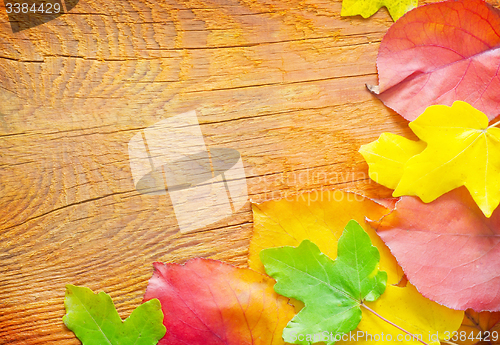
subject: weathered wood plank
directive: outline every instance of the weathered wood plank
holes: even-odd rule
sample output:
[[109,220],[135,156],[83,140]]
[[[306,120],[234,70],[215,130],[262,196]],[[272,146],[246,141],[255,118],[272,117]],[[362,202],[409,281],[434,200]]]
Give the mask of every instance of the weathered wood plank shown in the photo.
[[79,344],[62,323],[65,284],[79,284],[110,293],[124,318],[140,303],[155,261],[183,261],[196,256],[219,259],[245,266],[252,221],[249,203],[236,214],[194,233],[179,233],[170,197],[142,195],[135,190],[128,158],[127,143],[134,134],[160,120],[196,108],[207,147],[228,147],[240,151],[246,171],[249,197],[256,202],[320,188],[340,188],[377,196],[388,196],[390,192],[367,179],[367,167],[356,150],[386,130],[411,136],[404,120],[386,108],[365,90],[365,83],[377,84],[375,61],[379,43],[392,22],[384,9],[370,19],[340,18],[340,0],[126,0],[120,1],[82,0],[70,13],[44,25],[13,34],[3,7],[0,16],[0,344]]

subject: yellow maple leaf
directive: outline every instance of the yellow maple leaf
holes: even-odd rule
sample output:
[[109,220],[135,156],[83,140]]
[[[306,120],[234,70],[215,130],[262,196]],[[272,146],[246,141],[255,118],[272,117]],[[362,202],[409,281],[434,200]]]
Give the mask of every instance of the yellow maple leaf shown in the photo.
[[[400,343],[408,344],[423,345],[418,339],[428,344],[440,344],[440,341],[448,339],[460,326],[463,319],[464,312],[450,309],[428,299],[421,295],[414,286],[408,283],[406,287],[400,287],[388,285],[385,291],[377,301],[365,303],[371,308],[381,315],[386,316],[390,321],[413,334],[415,338],[398,330],[372,313],[363,312],[363,316],[358,328],[371,335],[371,337],[365,336],[365,342],[373,344],[373,340],[377,340],[374,336],[384,334],[384,338],[380,338],[382,343],[393,343],[401,339]],[[392,335],[392,340],[388,339],[388,334]]]
[[388,284],[397,284],[404,274],[402,270],[388,248],[383,242],[372,227],[366,223],[365,218],[378,219],[391,211],[383,206],[361,195],[334,190],[332,191],[316,191],[295,196],[285,199],[269,201],[261,204],[252,204],[254,221],[254,230],[249,250],[249,267],[264,274],[265,270],[260,260],[259,254],[261,250],[272,247],[283,246],[297,246],[304,240],[308,239],[317,245],[321,251],[332,259],[336,257],[337,249],[337,242],[341,235],[346,224],[352,219],[358,222],[368,234],[372,242],[381,251],[380,269],[388,273]]
[[[250,243],[249,264],[250,268],[265,273],[258,255],[262,249],[283,246],[298,246],[303,240],[308,239],[317,244],[321,251],[335,260],[337,252],[337,242],[349,220],[354,219],[363,227],[370,237],[373,245],[377,247],[380,253],[379,269],[388,272],[387,289],[376,302],[364,302],[367,307],[393,323],[418,336],[429,345],[438,345],[440,340],[444,340],[447,334],[451,334],[458,329],[465,313],[447,308],[425,298],[409,283],[404,287],[392,286],[402,279],[402,270],[388,249],[371,227],[366,224],[365,217],[377,219],[387,214],[391,210],[369,199],[357,194],[335,190],[306,193],[290,198],[257,204],[253,204],[254,224],[254,232]],[[403,342],[407,344],[422,344],[391,324],[364,308],[362,308],[362,320],[357,330],[353,331],[337,344],[342,345],[353,343],[386,343]],[[439,334],[439,339],[432,336]]]
[[368,18],[377,12],[381,7],[385,6],[389,12],[394,21],[396,21],[407,12],[418,6],[418,0],[343,0],[341,12],[341,16],[349,16],[360,15],[364,18]]
[[413,141],[391,133],[382,133],[378,140],[366,145],[362,146],[359,151],[368,163],[369,167],[369,175],[371,179],[389,188],[394,189],[396,188],[403,175],[403,168],[406,162],[415,155],[420,153],[425,149],[426,145],[423,141]]
[[[486,217],[490,217],[493,212],[500,202],[500,129],[492,126],[488,127],[488,119],[486,115],[465,102],[457,101],[451,107],[438,105],[428,107],[423,114],[409,124],[414,133],[428,146],[421,152],[409,157],[412,152],[400,157],[399,164],[404,164],[402,176],[398,173],[389,174],[385,171],[381,160],[398,156],[401,151],[400,147],[381,140],[361,147],[360,151],[370,166],[370,175],[378,182],[390,188],[396,186],[393,196],[411,195],[418,196],[423,202],[429,203],[447,192],[464,185]],[[403,138],[393,139],[393,142],[404,142]],[[414,142],[413,150],[418,144]]]

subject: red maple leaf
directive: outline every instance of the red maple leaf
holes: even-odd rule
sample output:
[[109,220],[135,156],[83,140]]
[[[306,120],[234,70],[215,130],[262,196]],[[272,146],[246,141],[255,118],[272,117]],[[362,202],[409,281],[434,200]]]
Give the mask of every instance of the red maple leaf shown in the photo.
[[284,327],[295,314],[293,307],[287,303],[288,299],[275,293],[273,289],[275,281],[270,278],[252,270],[239,268],[217,261],[197,258],[189,261],[183,265],[154,263],[155,272],[150,280],[145,296],[145,300],[156,298],[160,300],[164,317],[164,324],[167,330],[165,337],[160,340],[159,345],[177,345],[181,344],[198,345],[248,345],[252,344],[269,345],[284,345],[281,335]]
[[493,311],[500,311],[500,209],[495,210],[490,218],[485,217],[465,188],[461,187],[443,195],[431,203],[424,203],[417,197],[404,196],[397,202],[394,210],[380,220],[369,222],[387,245],[400,264],[409,280],[421,294],[428,298],[453,309],[463,310],[470,308],[476,311],[488,310]]
[[378,95],[385,105],[391,108],[408,120],[415,120],[428,106],[439,104],[451,106],[454,101],[459,100],[465,101],[486,114],[490,120],[500,114],[500,11],[481,0],[458,0],[431,4],[419,7],[409,12],[395,23],[383,38],[378,55],[377,64],[379,76],[379,87],[369,86],[370,90]]

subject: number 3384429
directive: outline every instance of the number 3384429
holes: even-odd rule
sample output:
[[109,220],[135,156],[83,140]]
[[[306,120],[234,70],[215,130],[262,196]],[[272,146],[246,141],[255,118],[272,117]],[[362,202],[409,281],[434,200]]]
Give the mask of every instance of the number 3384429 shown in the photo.
[[29,13],[50,14],[57,14],[61,12],[61,5],[58,3],[42,3],[38,4],[34,3],[32,4],[17,2],[12,3],[8,2],[4,5],[6,6],[7,13],[23,13],[27,14]]

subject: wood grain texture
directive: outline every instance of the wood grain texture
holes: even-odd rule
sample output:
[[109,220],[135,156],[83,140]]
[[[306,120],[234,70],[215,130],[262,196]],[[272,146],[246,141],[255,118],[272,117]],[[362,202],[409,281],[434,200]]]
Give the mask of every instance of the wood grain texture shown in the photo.
[[242,154],[250,197],[255,203],[320,188],[337,188],[359,192],[372,196],[389,196],[390,192],[367,179],[367,167],[357,149],[387,131],[411,137],[406,121],[386,108],[365,89],[365,83],[377,84],[375,61],[380,41],[392,22],[385,8],[369,19],[340,17],[341,0],[81,0],[71,12],[41,26],[13,34],[3,6],[0,13],[0,344],[80,344],[62,322],[65,284],[84,285],[111,295],[123,319],[141,302],[154,261],[181,262],[196,256],[215,258],[245,267],[253,220],[249,203],[238,213],[194,233],[180,234],[169,196],[142,195],[135,190],[128,159],[127,143],[132,136],[162,119],[196,108],[207,147],[235,148]]

